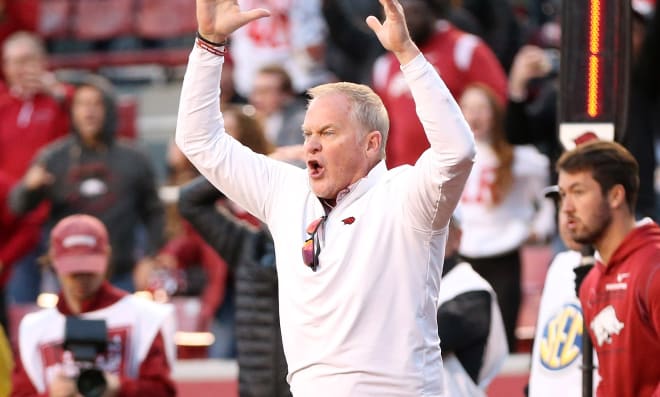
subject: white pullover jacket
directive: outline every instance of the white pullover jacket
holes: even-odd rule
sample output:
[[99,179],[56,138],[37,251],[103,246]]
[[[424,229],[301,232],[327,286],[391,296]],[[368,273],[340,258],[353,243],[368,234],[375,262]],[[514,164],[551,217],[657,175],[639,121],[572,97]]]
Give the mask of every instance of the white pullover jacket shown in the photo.
[[455,207],[471,168],[475,151],[473,137],[456,103],[435,70],[421,55],[401,68],[418,106],[417,111],[432,144],[415,165],[387,170],[383,160],[352,187],[329,214],[320,234],[322,248],[316,273],[302,263],[301,246],[308,236],[305,230],[308,224],[325,214],[322,204],[310,189],[306,170],[253,153],[225,133],[218,102],[220,71],[224,59],[195,47],[191,54],[181,94],[176,137],[177,144],[204,176],[229,197],[267,224],[275,242],[279,289],[282,336],[292,391],[295,396],[442,396],[443,381],[436,315],[448,220]]

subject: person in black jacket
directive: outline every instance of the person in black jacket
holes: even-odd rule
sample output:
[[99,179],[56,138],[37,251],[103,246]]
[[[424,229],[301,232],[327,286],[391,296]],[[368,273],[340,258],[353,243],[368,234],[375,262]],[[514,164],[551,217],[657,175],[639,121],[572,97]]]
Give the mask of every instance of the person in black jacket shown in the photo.
[[499,372],[508,354],[508,347],[505,328],[497,298],[492,286],[458,255],[462,232],[460,221],[460,213],[456,211],[449,222],[444,264],[442,274],[443,286],[440,290],[437,315],[437,321],[439,325],[438,331],[447,383],[447,394],[456,397],[468,395],[474,397],[484,395],[489,384]]
[[[288,370],[283,351],[278,308],[278,285],[273,241],[266,227],[255,220],[251,225],[234,207],[234,212],[229,211],[232,205],[218,190],[201,176],[185,184],[180,190],[178,208],[181,215],[198,233],[225,261],[234,280],[234,296],[226,298],[235,301],[234,330],[239,370],[239,393],[241,397],[278,397],[291,395],[286,378]],[[224,108],[225,123],[236,139],[256,152],[284,160],[296,160],[276,150],[265,138],[262,127],[246,107],[235,106]],[[219,200],[223,200],[225,205],[218,210]]]
[[[657,66],[660,61],[660,52],[658,44],[660,39],[659,16],[639,6],[642,2],[632,1],[632,59],[626,130],[620,143],[630,151],[640,164],[640,189],[636,212],[637,218],[650,217],[657,221],[660,216],[660,206],[654,186],[654,174],[657,164],[654,141],[660,132],[660,118],[657,111],[660,107],[660,85],[657,75]],[[552,181],[557,180],[554,164],[564,150],[558,138],[557,109],[559,90],[558,70],[548,69],[541,66],[543,55],[542,48],[534,46],[524,46],[515,57],[509,78],[509,97],[505,122],[507,138],[512,145],[533,144],[551,159]]]
[[197,231],[223,258],[235,275],[237,355],[239,369],[239,396],[264,397],[291,396],[286,378],[287,367],[283,351],[280,330],[278,306],[278,287],[273,240],[265,227],[253,227],[235,217],[227,210],[218,210],[216,204],[224,196],[203,177],[198,177],[181,188],[179,199],[179,212]]

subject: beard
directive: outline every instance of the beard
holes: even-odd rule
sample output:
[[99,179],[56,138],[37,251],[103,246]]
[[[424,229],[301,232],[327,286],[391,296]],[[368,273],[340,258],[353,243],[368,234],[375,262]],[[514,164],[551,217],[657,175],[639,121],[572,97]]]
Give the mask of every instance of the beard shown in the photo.
[[612,221],[612,216],[606,201],[604,201],[599,207],[595,214],[592,216],[593,224],[589,225],[582,223],[582,228],[571,232],[571,238],[576,242],[583,244],[593,244],[601,239],[605,232],[605,231],[610,225]]

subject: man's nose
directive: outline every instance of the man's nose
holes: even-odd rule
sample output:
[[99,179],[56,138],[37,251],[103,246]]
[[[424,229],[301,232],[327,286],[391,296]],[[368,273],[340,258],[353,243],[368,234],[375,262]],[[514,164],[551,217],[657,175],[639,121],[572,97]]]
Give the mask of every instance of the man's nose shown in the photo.
[[311,136],[307,137],[304,143],[304,147],[305,151],[311,153],[315,153],[321,150],[321,144],[318,138],[319,137]]
[[567,196],[566,196],[561,199],[560,206],[561,211],[568,213],[575,211],[574,204],[571,199]]

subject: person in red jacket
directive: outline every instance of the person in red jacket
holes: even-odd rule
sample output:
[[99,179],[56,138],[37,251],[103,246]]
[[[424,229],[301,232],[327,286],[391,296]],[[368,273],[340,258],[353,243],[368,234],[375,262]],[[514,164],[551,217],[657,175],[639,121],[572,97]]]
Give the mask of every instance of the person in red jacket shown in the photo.
[[2,68],[6,81],[0,84],[0,168],[16,180],[22,177],[39,148],[67,134],[69,129],[69,103],[73,93],[73,87],[57,81],[54,75],[46,69],[46,51],[43,41],[35,34],[21,31],[11,34],[2,45]]
[[[9,183],[14,184],[23,177],[36,153],[43,147],[68,133],[69,129],[69,105],[73,92],[73,87],[57,81],[52,73],[46,69],[46,50],[42,39],[33,33],[20,31],[12,34],[2,43],[2,71],[6,81],[0,83],[0,168],[5,174]],[[25,253],[27,257],[15,259],[12,281],[8,286],[8,295],[10,300],[19,303],[34,302],[39,291],[39,268],[36,263],[36,253],[27,254],[34,251],[39,240],[40,226],[48,216],[48,204],[43,204],[31,212],[38,227],[22,227],[2,230],[13,235],[31,235],[32,244]],[[2,239],[4,245],[12,245],[17,243]],[[6,4],[11,8],[13,3],[28,3],[23,1],[13,1]],[[6,247],[15,251],[21,247]]]
[[[507,78],[503,68],[492,50],[478,37],[460,30],[444,19],[437,19],[433,12],[431,0],[403,0],[401,4],[405,12],[407,24],[412,39],[417,44],[424,55],[439,73],[454,98],[458,99],[469,84],[480,83],[488,87],[495,93],[500,105],[504,106],[506,100]],[[373,69],[372,86],[381,98],[390,115],[390,126],[386,157],[387,164],[390,168],[404,164],[415,164],[422,153],[429,148],[429,143],[417,115],[414,101],[411,93],[404,81],[400,66],[393,54],[387,53],[377,59]]]
[[560,210],[567,220],[566,225],[570,238],[579,243],[593,245],[597,252],[597,262],[583,281],[579,292],[584,318],[584,325],[588,331],[598,356],[600,380],[596,396],[639,397],[660,396],[660,367],[658,363],[660,352],[660,227],[648,217],[636,222],[634,213],[639,187],[639,171],[637,161],[622,145],[612,142],[596,141],[583,144],[563,154],[557,162],[558,183],[561,200]]
[[110,285],[106,280],[106,274],[110,249],[107,230],[101,221],[91,216],[76,214],[62,219],[53,229],[50,235],[50,248],[49,255],[61,285],[61,293],[56,307],[33,312],[24,317],[19,327],[18,350],[15,367],[12,376],[12,397],[42,396],[59,397],[75,397],[80,395],[76,382],[77,368],[72,352],[62,350],[62,344],[65,339],[65,324],[67,316],[75,316],[84,319],[103,319],[106,323],[108,335],[107,351],[96,358],[95,365],[103,371],[106,384],[104,396],[167,397],[176,395],[176,390],[169,371],[174,360],[173,323],[173,312],[171,307],[131,295]]

